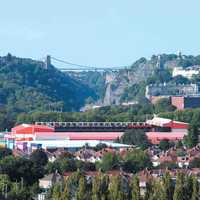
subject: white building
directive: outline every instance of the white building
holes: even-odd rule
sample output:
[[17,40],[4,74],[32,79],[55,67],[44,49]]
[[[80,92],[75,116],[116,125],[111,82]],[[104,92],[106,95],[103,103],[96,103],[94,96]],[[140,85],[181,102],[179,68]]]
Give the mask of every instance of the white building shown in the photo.
[[191,79],[193,75],[198,75],[200,71],[197,67],[197,69],[193,68],[195,67],[191,68],[184,69],[181,67],[176,67],[173,69],[172,76],[174,77],[180,75],[189,79]]
[[30,148],[34,146],[36,146],[36,148],[39,144],[43,149],[61,149],[63,148],[68,150],[69,151],[74,152],[81,149],[82,148],[87,145],[88,146],[92,148],[97,146],[99,144],[104,144],[110,147],[118,149],[123,148],[128,148],[132,146],[124,144],[123,144],[105,141],[93,140],[36,140],[34,141],[27,141],[27,147]]

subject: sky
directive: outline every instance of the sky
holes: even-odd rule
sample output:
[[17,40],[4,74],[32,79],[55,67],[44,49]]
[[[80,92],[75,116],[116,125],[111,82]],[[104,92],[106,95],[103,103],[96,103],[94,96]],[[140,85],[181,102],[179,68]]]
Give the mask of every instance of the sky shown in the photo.
[[189,54],[196,55],[200,54],[200,28],[199,24],[200,18],[200,0],[97,0],[19,0],[15,1],[11,0],[0,0],[0,56],[6,55],[8,52],[19,57],[29,57],[35,59],[40,59],[44,57],[48,54],[54,57],[75,63],[97,67],[109,67],[128,66],[141,57],[145,57],[150,58],[152,54],[171,53],[176,53],[180,51],[184,54]]

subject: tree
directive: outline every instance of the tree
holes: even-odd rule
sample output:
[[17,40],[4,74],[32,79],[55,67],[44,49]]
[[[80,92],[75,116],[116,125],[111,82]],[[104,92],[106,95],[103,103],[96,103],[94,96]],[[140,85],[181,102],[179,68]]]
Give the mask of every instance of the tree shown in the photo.
[[69,171],[73,171],[77,170],[76,164],[74,159],[71,159],[66,158],[62,159],[59,159],[58,162],[60,166],[61,172],[62,173]]
[[189,175],[186,175],[184,178],[184,195],[185,199],[191,199],[192,195],[193,185],[193,177]]
[[9,192],[8,197],[9,199],[14,200],[24,200],[31,199],[34,197],[32,196],[31,195],[31,194],[29,190],[29,188],[21,187],[15,188],[15,187]]
[[152,188],[151,187],[151,192],[149,196],[148,200],[168,200],[167,197],[167,193],[166,195],[165,188],[163,186],[162,182],[161,182],[158,180],[152,180],[151,186]]
[[11,62],[13,57],[12,57],[11,53],[8,53],[6,57],[7,62]]
[[177,177],[176,178],[176,182],[173,198],[173,200],[183,200],[184,198],[184,189],[183,185],[184,181],[184,175],[182,173],[178,173]]
[[98,168],[104,171],[108,171],[112,169],[116,169],[119,168],[119,156],[115,154],[111,153],[106,153],[103,157],[101,161],[97,163],[97,168]]
[[61,195],[61,200],[70,200],[70,188],[68,186],[68,182],[67,179],[64,185],[64,189]]
[[92,195],[91,199],[94,200],[100,200],[101,198],[102,193],[101,192],[101,182],[100,178],[102,177],[98,176],[97,176],[93,179],[92,184]]
[[125,195],[122,189],[121,184],[121,176],[112,176],[110,180],[109,189],[109,200],[122,200],[126,199],[125,196]]
[[170,143],[168,139],[164,139],[160,141],[159,146],[160,149],[165,151],[169,149],[171,146],[172,148],[172,143]]
[[82,176],[79,180],[79,186],[76,194],[77,200],[87,200],[88,199],[87,194],[87,188],[85,178]]
[[183,146],[182,141],[180,139],[176,144],[176,148],[182,148]]
[[38,164],[44,166],[47,164],[48,160],[48,158],[45,152],[41,149],[37,149],[36,151],[32,152],[30,156],[30,160],[34,162],[32,163]]
[[76,171],[77,169],[76,163],[74,159],[75,158],[60,157],[62,158],[59,158],[55,161],[52,163],[48,162],[48,163],[45,168],[48,173],[52,173],[56,171],[57,171],[62,174],[65,172],[72,171]]
[[189,148],[191,148],[197,145],[198,143],[199,128],[198,127],[196,124],[191,124],[189,127],[188,133],[189,134],[184,137],[184,141],[185,145]]
[[148,148],[149,144],[147,137],[144,130],[138,129],[132,129],[125,131],[125,132],[122,137],[121,136],[120,142],[125,144],[134,145],[141,147],[143,149],[144,149]]
[[132,182],[132,187],[131,196],[131,200],[140,200],[140,193],[139,180],[137,176],[134,176]]
[[4,197],[9,193],[12,188],[12,182],[11,182],[9,177],[7,177],[9,176],[5,174],[1,174],[0,177],[0,192]]
[[23,178],[23,182],[28,185],[31,185],[36,182],[40,178],[44,175],[43,172],[40,171],[40,168],[36,168],[38,167],[30,160],[23,158],[16,158],[12,156],[8,156],[6,157],[0,161],[0,173],[3,174],[7,174],[11,180],[12,181],[21,181]]
[[82,175],[78,169],[77,171],[73,173],[73,174],[68,177],[67,182],[68,193],[69,199],[75,199],[76,197],[79,185],[79,181],[82,176]]
[[144,196],[144,200],[149,200],[150,196],[151,197],[153,190],[153,180],[151,179],[146,182],[146,186]]
[[154,106],[155,112],[156,113],[171,111],[174,111],[176,109],[173,105],[172,107],[170,100],[167,98],[163,98],[159,100],[158,100]]
[[100,173],[100,174],[93,179],[92,184],[92,196],[91,194],[92,200],[104,200],[108,199],[108,189],[109,181],[109,177],[105,174]]
[[199,184],[197,178],[193,176],[192,179],[192,191],[191,200],[198,200],[199,199],[198,196],[199,198],[198,192],[199,188]]
[[62,192],[61,188],[62,188],[61,184],[58,184],[58,183],[54,185],[53,188],[52,194],[51,197],[52,195],[52,200],[60,200],[62,196],[61,197]]
[[193,160],[189,163],[189,167],[192,168],[200,168],[200,158],[194,158],[194,160]]
[[189,84],[190,82],[191,81],[187,78],[182,76],[183,75],[180,75],[173,77],[172,83],[179,84]]
[[152,166],[151,160],[150,159],[148,155],[143,151],[139,149],[134,149],[134,150],[127,152],[127,153],[124,157],[122,161],[123,162],[122,166],[124,171],[131,172],[131,173],[135,173],[139,171],[144,169],[145,168],[151,168]]
[[163,186],[165,190],[166,195],[168,200],[172,200],[173,196],[173,183],[170,175],[167,171],[162,179],[163,185]]
[[0,148],[0,160],[6,157],[7,156],[12,155],[12,150],[11,150],[7,148]]
[[105,148],[107,148],[107,145],[104,143],[100,143],[98,144],[94,147],[95,152],[96,151],[99,151]]

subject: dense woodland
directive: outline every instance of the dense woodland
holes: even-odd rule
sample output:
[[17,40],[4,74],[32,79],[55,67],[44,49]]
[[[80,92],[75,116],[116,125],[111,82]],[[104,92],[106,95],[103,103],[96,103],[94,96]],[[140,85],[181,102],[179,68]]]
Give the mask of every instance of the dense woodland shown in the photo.
[[101,122],[108,121],[106,122],[113,121],[144,121],[149,118],[152,118],[153,114],[162,112],[167,111],[172,111],[176,109],[170,105],[170,102],[166,99],[164,99],[159,101],[156,105],[152,105],[145,101],[145,102],[140,104],[129,107],[119,106],[108,106],[97,109],[86,111],[88,112],[67,112],[45,111],[47,112],[41,111],[29,112],[11,113],[7,111],[4,107],[0,108],[0,130],[3,131],[12,128],[15,124],[26,123],[33,123],[37,121],[103,121]]
[[43,62],[36,61],[29,59],[24,59],[15,57],[10,54],[4,57],[0,57],[0,103],[1,107],[5,108],[7,112],[13,115],[17,113],[23,112],[42,111],[64,111],[79,110],[80,107],[84,105],[85,101],[88,97],[95,97],[95,93],[91,89],[84,85],[79,81],[72,78],[64,74],[51,65],[46,70]]

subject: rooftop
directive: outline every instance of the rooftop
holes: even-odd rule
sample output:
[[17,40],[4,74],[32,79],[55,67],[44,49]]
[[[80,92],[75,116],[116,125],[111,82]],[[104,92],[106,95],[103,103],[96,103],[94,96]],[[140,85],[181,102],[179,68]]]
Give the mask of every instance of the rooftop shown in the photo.
[[187,130],[188,126],[188,123],[176,121],[169,119],[158,117],[154,117],[153,119],[149,120],[148,119],[146,123],[148,123],[146,124],[162,127],[178,128],[186,128]]
[[37,141],[29,141],[27,142],[29,146],[32,144],[42,144],[42,147],[45,148],[81,148],[86,145],[88,145],[90,147],[95,147],[99,144],[105,144],[109,147],[118,148],[126,148],[131,146],[129,145],[124,144],[109,142],[105,141],[93,140],[53,140],[55,141],[47,140],[39,140]]

